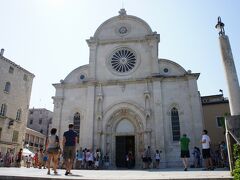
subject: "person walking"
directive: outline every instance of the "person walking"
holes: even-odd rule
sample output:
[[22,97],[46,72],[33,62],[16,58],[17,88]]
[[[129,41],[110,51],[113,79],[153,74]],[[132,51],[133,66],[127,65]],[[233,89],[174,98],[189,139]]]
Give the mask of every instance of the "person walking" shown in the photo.
[[101,154],[99,149],[96,149],[96,151],[94,155],[95,163],[95,169],[99,169],[100,166]]
[[76,148],[77,138],[78,137],[77,132],[76,132],[73,130],[74,126],[73,124],[69,124],[68,129],[69,127],[69,130],[65,132],[64,131],[63,138],[63,154],[65,165],[66,170],[65,175],[67,175],[71,174],[71,171],[73,164],[76,152]]
[[159,150],[156,150],[155,155],[156,170],[157,169],[161,168],[160,167],[160,156],[161,150],[159,153]]
[[43,168],[46,169],[47,159],[48,159],[47,156],[48,158],[47,153],[44,149],[43,154]]
[[38,153],[38,161],[39,159],[38,164],[38,168],[41,169],[43,165],[43,161],[44,153],[43,155],[43,150],[42,147]]
[[48,154],[47,161],[47,166],[48,170],[47,174],[50,175],[50,166],[52,160],[53,162],[53,166],[54,174],[57,174],[57,170],[56,172],[58,162],[58,158],[59,144],[59,138],[56,134],[57,130],[56,128],[52,128],[50,132],[51,135],[48,137],[47,142],[47,156]]
[[214,170],[214,169],[211,157],[210,149],[210,145],[211,141],[209,136],[208,135],[207,136],[208,132],[207,130],[203,130],[202,134],[202,138],[201,142],[202,146],[202,155],[205,162],[205,169],[202,170]]
[[145,152],[145,155],[144,155],[146,159],[146,167],[144,168],[149,169],[152,162],[152,158],[151,154],[152,156],[151,152],[151,148],[152,147],[148,146]]
[[219,146],[221,159],[221,165],[224,167],[228,167],[228,163],[227,158],[228,160],[227,148],[226,144],[223,140]]
[[26,167],[29,168],[30,168],[32,160],[32,159],[31,155],[28,155],[26,159]]
[[195,146],[192,155],[193,153],[194,161],[194,166],[195,168],[199,168],[200,166],[200,159],[201,153],[199,148]]
[[77,150],[76,155],[76,163],[75,168],[77,169],[81,169],[82,167],[83,155],[83,151],[81,146],[79,150]]
[[21,166],[21,162],[23,158],[22,159],[23,155],[22,156],[23,152],[23,149],[21,148],[18,153],[17,156],[16,162],[16,166],[20,168]]
[[186,134],[183,134],[181,138],[180,139],[181,156],[183,163],[184,167],[184,171],[187,171],[188,165],[188,158],[190,157],[189,148],[190,139],[188,138]]
[[38,166],[38,154],[39,150],[37,148],[37,151],[35,153],[33,158],[34,162],[34,168],[37,168]]
[[132,151],[129,151],[127,155],[126,154],[126,158],[127,168],[130,169],[133,167],[134,163],[134,157]]

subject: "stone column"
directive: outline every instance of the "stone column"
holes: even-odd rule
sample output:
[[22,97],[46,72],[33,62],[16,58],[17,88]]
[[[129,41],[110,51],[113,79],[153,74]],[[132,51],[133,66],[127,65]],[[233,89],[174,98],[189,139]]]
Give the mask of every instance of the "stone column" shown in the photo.
[[240,91],[238,79],[233,57],[229,40],[228,36],[224,34],[220,34],[219,38],[221,51],[222,56],[222,60],[224,67],[227,82],[229,94],[229,99],[230,109],[231,115],[240,115]]
[[62,125],[62,116],[63,104],[64,100],[63,96],[54,96],[56,97],[52,97],[54,106],[54,110],[53,119],[52,128],[57,128],[58,134],[60,139],[61,139],[63,134]]
[[89,79],[95,79],[96,77],[96,56],[97,42],[95,38],[93,37],[89,37],[91,38],[87,40],[87,41],[89,48]]

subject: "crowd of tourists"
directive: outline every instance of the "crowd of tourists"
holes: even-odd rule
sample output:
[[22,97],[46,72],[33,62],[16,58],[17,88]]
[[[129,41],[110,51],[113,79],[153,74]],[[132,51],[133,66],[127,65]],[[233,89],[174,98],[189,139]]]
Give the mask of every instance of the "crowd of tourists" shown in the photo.
[[[228,160],[227,147],[224,141],[220,143],[217,149],[210,148],[211,146],[211,141],[207,130],[203,130],[202,133],[202,138],[200,142],[202,146],[202,155],[200,150],[198,147],[194,147],[192,154],[193,156],[193,163],[190,167],[194,168],[198,168],[203,166],[201,161],[204,161],[204,169],[202,170],[213,170],[217,167],[227,167],[228,169]],[[187,171],[189,167],[188,160],[190,157],[190,153],[189,148],[190,138],[185,134],[184,133],[180,139],[180,146],[181,154],[180,156],[182,159],[184,167],[184,171]]]
[[80,148],[78,151],[77,149],[75,161],[74,165],[75,169],[108,169],[109,167],[109,155],[107,154],[103,155],[100,149],[95,149],[97,150],[93,151],[90,149],[85,148],[85,149]]
[[[69,124],[69,131],[64,132],[62,146],[62,150],[60,147],[59,137],[55,134],[57,133],[57,128],[51,128],[50,135],[47,139],[46,150],[40,149],[35,152],[34,155],[23,156],[23,149],[20,149],[18,153],[14,154],[12,151],[8,151],[4,156],[0,151],[0,166],[5,167],[19,167],[24,166],[28,168],[32,167],[41,169],[42,168],[47,169],[47,174],[50,174],[51,168],[52,168],[54,174],[58,174],[57,169],[66,169],[65,175],[71,174],[71,169],[108,169],[110,164],[110,158],[107,152],[104,156],[101,149],[91,150],[93,149],[81,148],[76,150],[77,134],[73,129],[73,124]],[[221,142],[216,150],[210,149],[210,137],[206,134],[208,134],[207,130],[204,130],[202,136],[201,142],[202,146],[202,152],[200,148],[195,146],[191,152],[189,150],[190,138],[185,134],[183,134],[179,141],[180,145],[180,156],[182,159],[185,171],[187,171],[189,167],[194,168],[199,168],[204,167],[204,170],[212,170],[216,167],[228,167],[227,148],[225,142]],[[153,153],[149,145],[144,151],[142,155],[142,169],[156,168],[160,168],[161,156],[161,150],[157,150]],[[126,167],[130,169],[134,167],[135,159],[133,152],[129,151],[125,156]],[[189,163],[190,153],[192,156],[192,163],[190,166]],[[205,165],[202,165],[204,161]]]

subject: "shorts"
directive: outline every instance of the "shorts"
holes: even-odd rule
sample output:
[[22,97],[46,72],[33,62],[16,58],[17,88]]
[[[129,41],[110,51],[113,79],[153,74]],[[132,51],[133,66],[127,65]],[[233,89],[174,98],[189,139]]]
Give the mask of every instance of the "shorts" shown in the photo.
[[65,146],[63,150],[63,158],[66,159],[72,159],[73,160],[75,158],[76,148],[75,146]]
[[83,161],[83,158],[77,158],[78,161]]
[[185,151],[181,150],[181,156],[180,154],[181,158],[189,158],[190,156],[189,150],[183,150]]
[[209,149],[202,149],[202,153],[203,159],[207,159],[211,157],[210,151],[210,147]]
[[54,147],[52,148],[48,148],[47,151],[48,154],[57,154],[59,150],[59,148],[58,147]]

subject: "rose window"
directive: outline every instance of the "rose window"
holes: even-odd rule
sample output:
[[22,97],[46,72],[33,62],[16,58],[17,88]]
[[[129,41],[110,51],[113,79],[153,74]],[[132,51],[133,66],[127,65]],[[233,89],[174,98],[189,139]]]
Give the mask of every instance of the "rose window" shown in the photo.
[[136,55],[130,50],[126,48],[122,48],[115,51],[111,57],[110,63],[112,67],[115,71],[123,73],[128,72],[134,68],[136,63]]

